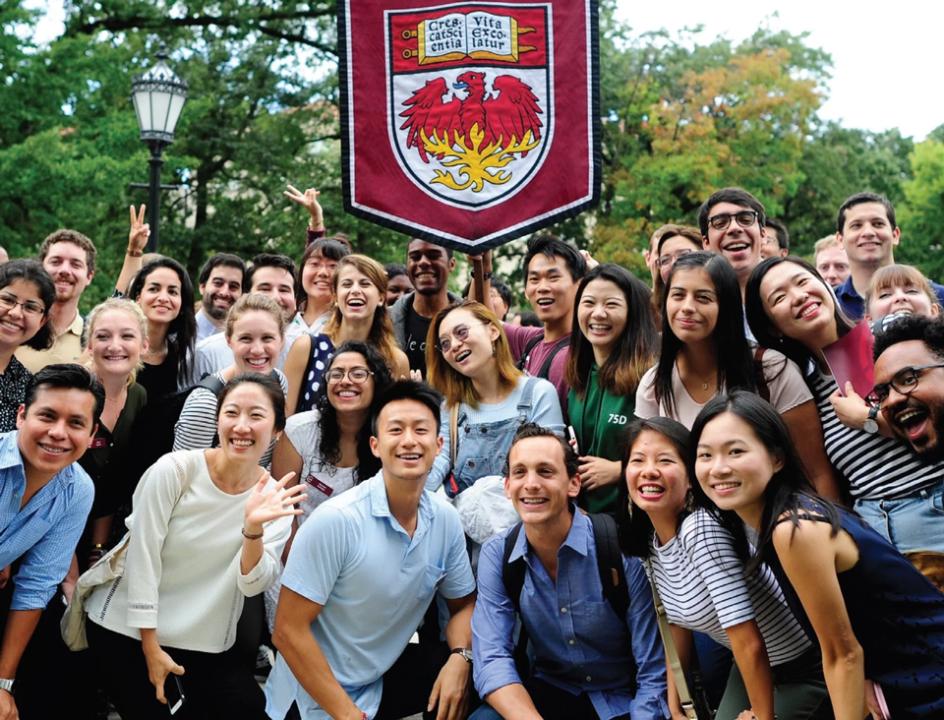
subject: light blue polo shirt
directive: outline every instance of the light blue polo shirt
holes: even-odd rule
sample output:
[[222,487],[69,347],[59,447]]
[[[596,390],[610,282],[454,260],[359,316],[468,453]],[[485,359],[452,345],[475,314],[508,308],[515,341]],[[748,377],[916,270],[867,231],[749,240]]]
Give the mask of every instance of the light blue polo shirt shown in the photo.
[[[372,717],[379,708],[382,691],[382,677],[402,653],[417,628],[436,590],[446,599],[462,598],[474,591],[475,586],[460,520],[454,508],[443,498],[424,491],[420,500],[417,524],[412,540],[390,512],[382,471],[369,480],[319,506],[301,526],[295,538],[282,579],[283,586],[325,607],[310,628],[337,680],[360,709]],[[330,718],[301,687],[280,654],[265,687],[269,718],[283,720],[293,701],[297,703],[303,718]]]

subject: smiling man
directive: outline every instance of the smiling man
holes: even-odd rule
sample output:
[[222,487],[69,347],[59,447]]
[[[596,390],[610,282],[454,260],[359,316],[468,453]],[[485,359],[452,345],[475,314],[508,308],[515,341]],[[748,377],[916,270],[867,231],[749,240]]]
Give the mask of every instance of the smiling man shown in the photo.
[[764,207],[752,194],[741,188],[731,187],[716,191],[702,205],[699,211],[698,219],[705,249],[724,256],[734,269],[743,295],[748,278],[761,259],[761,250],[766,234],[766,215]]
[[45,350],[36,350],[22,345],[15,353],[16,357],[30,372],[35,373],[49,364],[76,362],[82,354],[81,339],[84,323],[78,311],[79,302],[83,292],[91,282],[95,273],[96,249],[90,238],[74,230],[60,229],[46,237],[40,247],[39,259],[55,284],[56,298],[48,314],[48,323],[54,339],[52,346]]
[[880,408],[882,416],[893,434],[911,448],[921,461],[911,478],[921,480],[908,494],[880,500],[856,501],[855,510],[903,552],[926,550],[944,552],[944,457],[944,327],[943,319],[912,315],[897,319],[876,336],[874,351],[874,387],[867,400],[875,408]]
[[[836,288],[836,295],[845,314],[855,321],[861,320],[865,312],[864,299],[872,277],[878,269],[894,263],[893,251],[900,241],[900,230],[897,225],[894,207],[884,195],[863,191],[848,198],[840,206],[837,217],[837,238],[847,254],[850,270],[847,280]],[[944,306],[944,287],[932,281],[931,285],[938,298],[938,302]]]
[[426,372],[426,338],[431,320],[438,311],[450,304],[462,299],[448,291],[448,278],[457,265],[450,250],[414,237],[408,245],[406,270],[415,291],[402,295],[388,310],[398,344],[407,355],[411,370],[420,370],[425,378]]
[[[463,719],[470,673],[471,618],[475,587],[458,512],[443,498],[425,491],[425,479],[443,442],[439,439],[440,394],[423,384],[399,380],[378,397],[370,446],[383,465],[379,473],[351,490],[323,503],[302,525],[295,538],[283,576],[273,636],[279,655],[266,687],[267,711],[270,718],[327,718],[391,720],[429,709],[438,720]],[[452,612],[444,633],[447,643],[437,658],[413,658],[405,649],[437,591]]]
[[[3,588],[3,639],[0,651],[0,717],[15,717],[16,708],[12,692],[18,666],[43,612],[66,573],[93,502],[94,488],[89,475],[75,462],[84,454],[95,431],[105,401],[103,388],[86,369],[74,364],[49,365],[35,375],[17,415],[17,431],[0,435],[0,567],[13,566],[12,588]],[[38,679],[33,672],[24,679],[30,689],[40,691],[45,685],[49,667],[34,668],[43,675]]]
[[196,314],[197,334],[196,341],[199,342],[212,335],[222,332],[228,311],[241,295],[245,270],[245,264],[242,259],[235,255],[227,253],[217,253],[207,260],[201,269],[198,280],[202,298],[201,307]]
[[[509,451],[505,490],[522,522],[488,541],[482,548],[478,568],[479,593],[473,616],[473,666],[476,691],[489,703],[472,714],[473,720],[490,720],[501,717],[522,720],[624,719],[659,720],[667,717],[665,667],[649,586],[639,559],[622,556],[616,546],[616,527],[608,516],[589,517],[576,509],[574,502],[580,490],[577,458],[571,447],[551,431],[528,422],[519,429]],[[523,678],[516,665],[514,627],[519,616],[533,649],[533,670]]]
[[503,324],[512,353],[521,368],[531,375],[549,380],[557,390],[562,409],[566,412],[569,387],[564,376],[568,357],[575,296],[580,280],[587,271],[586,262],[575,247],[553,236],[539,236],[529,241],[523,265],[525,273],[525,295],[543,327],[529,327],[507,323]]

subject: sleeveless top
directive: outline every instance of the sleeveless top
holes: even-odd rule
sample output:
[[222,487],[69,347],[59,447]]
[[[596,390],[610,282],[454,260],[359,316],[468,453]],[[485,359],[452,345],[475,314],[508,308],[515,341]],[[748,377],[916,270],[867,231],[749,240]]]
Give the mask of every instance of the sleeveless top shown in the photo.
[[[854,633],[864,652],[865,677],[880,684],[894,720],[906,720],[912,718],[944,718],[944,596],[888,542],[857,516],[842,508],[837,508],[842,529],[849,534],[858,547],[859,559],[855,566],[838,574],[838,580]],[[788,580],[775,561],[782,586],[807,628],[811,627]],[[821,516],[806,514],[806,518],[826,521]]]
[[296,407],[295,413],[307,411],[314,407],[318,389],[321,385],[324,373],[330,359],[334,353],[334,346],[330,338],[323,334],[311,335],[311,345],[309,357],[299,391],[299,396]]

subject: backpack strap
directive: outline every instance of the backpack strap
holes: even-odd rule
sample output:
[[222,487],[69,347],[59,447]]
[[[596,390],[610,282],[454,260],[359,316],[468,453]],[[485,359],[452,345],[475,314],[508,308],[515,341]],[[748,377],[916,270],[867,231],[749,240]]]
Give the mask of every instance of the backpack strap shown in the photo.
[[754,371],[757,386],[757,392],[765,401],[770,402],[770,390],[766,378],[763,362],[763,357],[766,349],[762,347],[758,347],[754,349],[753,355]]
[[502,561],[502,578],[506,593],[514,604],[516,612],[520,613],[520,597],[523,587],[526,570],[526,564],[523,557],[519,558],[513,562],[509,562],[511,556],[522,528],[522,523],[518,521],[505,538]]
[[552,347],[542,365],[537,376],[545,379],[549,379],[549,371],[554,359],[559,352],[569,345],[570,337],[566,336],[557,341]]
[[543,331],[528,340],[517,364],[517,368],[520,370],[525,371],[525,370],[530,358],[530,354],[535,347],[544,340],[544,333]]
[[216,373],[211,373],[202,378],[195,387],[198,387],[206,389],[210,391],[217,396],[224,386],[224,382],[219,377]]
[[591,522],[595,541],[598,570],[604,596],[620,620],[624,620],[629,606],[628,588],[618,541],[618,528],[615,520],[611,515],[604,513],[591,513],[587,515]]

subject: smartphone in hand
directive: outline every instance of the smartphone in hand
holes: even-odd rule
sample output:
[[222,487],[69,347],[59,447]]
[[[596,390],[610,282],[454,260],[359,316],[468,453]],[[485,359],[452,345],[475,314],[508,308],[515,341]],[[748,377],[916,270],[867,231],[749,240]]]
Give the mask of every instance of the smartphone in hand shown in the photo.
[[167,705],[170,715],[174,715],[180,710],[184,703],[185,699],[182,683],[180,676],[170,673],[165,680],[164,687],[164,694],[167,701]]

